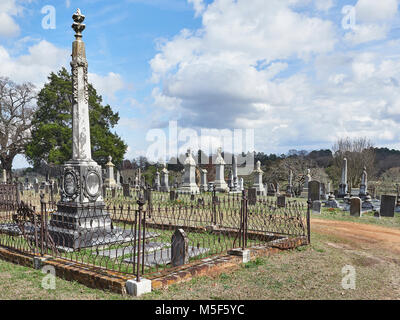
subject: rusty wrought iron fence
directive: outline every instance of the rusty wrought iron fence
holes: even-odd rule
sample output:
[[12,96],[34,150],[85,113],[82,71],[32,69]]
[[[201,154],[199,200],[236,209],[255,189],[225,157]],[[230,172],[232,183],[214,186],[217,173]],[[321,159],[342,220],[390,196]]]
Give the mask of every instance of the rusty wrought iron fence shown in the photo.
[[[196,195],[184,194],[159,193],[149,190],[142,190],[128,197],[107,194],[106,206],[97,214],[95,219],[90,219],[90,207],[81,210],[80,217],[72,216],[68,219],[57,215],[57,201],[48,201],[43,194],[38,205],[4,197],[0,201],[0,246],[35,255],[46,255],[102,269],[132,274],[138,278],[142,275],[155,276],[171,271],[182,265],[195,264],[207,258],[223,254],[235,248],[246,248],[259,245],[268,246],[290,238],[299,238],[309,239],[309,206],[293,202],[281,208],[273,201],[260,197],[254,204],[250,205],[246,193],[220,196],[214,193]],[[71,242],[73,235],[78,236]],[[78,225],[74,219],[79,219]]]

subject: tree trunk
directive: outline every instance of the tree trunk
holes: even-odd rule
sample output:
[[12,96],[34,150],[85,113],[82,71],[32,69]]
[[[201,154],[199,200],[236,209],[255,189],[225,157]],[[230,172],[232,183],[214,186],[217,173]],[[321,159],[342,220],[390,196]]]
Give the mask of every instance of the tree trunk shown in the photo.
[[15,156],[9,156],[5,158],[2,158],[1,161],[1,169],[3,170],[5,169],[7,173],[7,177],[11,182],[13,177],[12,172],[12,166],[13,160]]

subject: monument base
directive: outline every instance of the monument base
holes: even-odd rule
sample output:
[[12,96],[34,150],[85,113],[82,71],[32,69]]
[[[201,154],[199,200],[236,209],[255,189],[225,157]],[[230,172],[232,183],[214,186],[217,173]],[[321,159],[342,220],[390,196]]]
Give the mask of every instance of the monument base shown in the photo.
[[124,233],[113,228],[110,215],[105,209],[105,205],[103,202],[89,203],[67,203],[59,202],[57,205],[58,211],[51,214],[51,219],[48,228],[49,233],[57,247],[65,248],[78,249],[112,243],[118,241],[128,241],[132,238],[129,231]]
[[214,183],[215,191],[218,192],[229,192],[229,187],[225,181],[215,181]]
[[178,190],[177,192],[180,193],[199,194],[200,192],[199,187],[195,184],[183,184]]

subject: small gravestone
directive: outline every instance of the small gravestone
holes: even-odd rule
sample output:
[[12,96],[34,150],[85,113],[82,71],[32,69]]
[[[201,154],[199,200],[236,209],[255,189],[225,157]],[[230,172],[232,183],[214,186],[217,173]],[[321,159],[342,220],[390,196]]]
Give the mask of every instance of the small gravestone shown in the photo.
[[277,199],[277,207],[285,208],[286,206],[286,199],[285,195],[281,195],[283,196],[278,196]]
[[248,191],[248,201],[249,205],[255,205],[257,201],[257,189],[255,188],[249,188]]
[[357,217],[361,217],[361,199],[358,197],[352,197],[350,200],[350,215],[353,216]]
[[320,202],[322,201],[316,200],[312,202],[312,212],[315,213],[321,214],[321,209],[322,203]]
[[383,195],[382,194],[381,199],[380,216],[385,217],[394,217],[394,213],[396,204],[396,196],[387,195]]
[[183,265],[188,263],[189,261],[188,244],[188,238],[184,230],[182,229],[177,229],[173,235],[171,241],[171,265],[174,267]]
[[34,184],[34,189],[36,194],[39,193],[39,184],[37,183]]
[[191,201],[194,201],[195,199],[195,195],[193,194],[191,194]]
[[175,199],[175,191],[170,191],[170,201],[174,201]]
[[312,180],[314,181],[309,181],[308,186],[308,196],[309,200],[314,201],[320,200],[320,182],[318,181]]
[[129,183],[125,183],[127,184],[123,184],[123,196],[126,197],[130,197],[130,188]]
[[116,196],[116,189],[114,188],[110,191],[112,191],[112,198],[115,198]]

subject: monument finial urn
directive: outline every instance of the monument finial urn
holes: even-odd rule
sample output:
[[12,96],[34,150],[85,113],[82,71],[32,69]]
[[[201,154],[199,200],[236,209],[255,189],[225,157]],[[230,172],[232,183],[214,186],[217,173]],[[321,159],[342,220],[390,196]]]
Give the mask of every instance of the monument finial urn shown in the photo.
[[77,13],[74,13],[72,17],[74,21],[72,27],[76,34],[75,35],[76,39],[78,40],[82,38],[82,33],[85,29],[86,25],[82,23],[85,19],[85,16],[81,14],[81,12],[79,8],[78,8],[76,12]]

